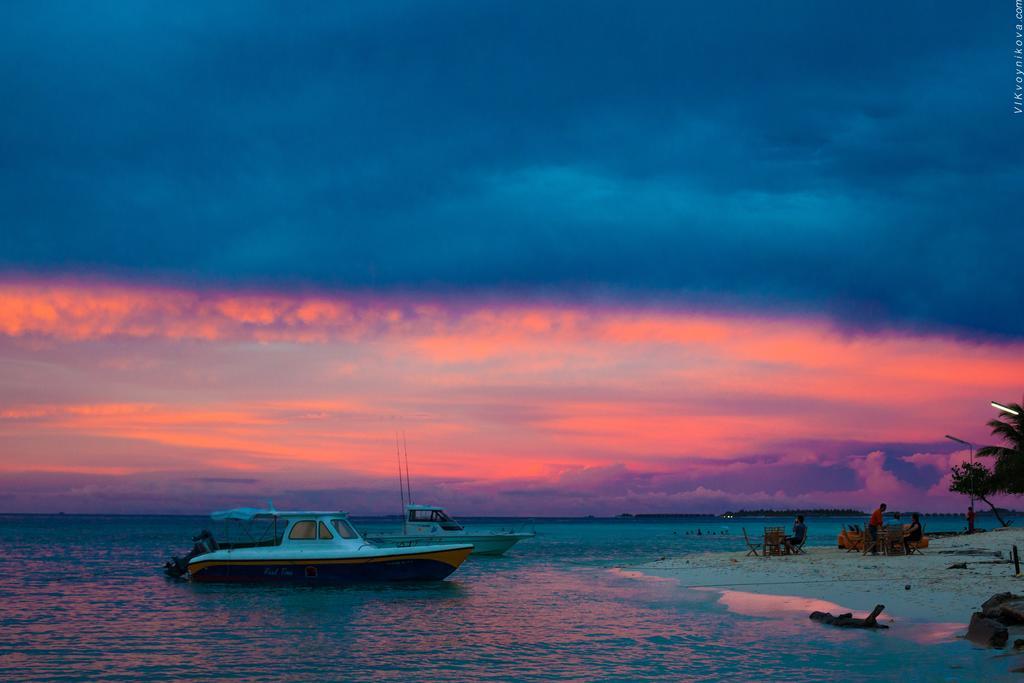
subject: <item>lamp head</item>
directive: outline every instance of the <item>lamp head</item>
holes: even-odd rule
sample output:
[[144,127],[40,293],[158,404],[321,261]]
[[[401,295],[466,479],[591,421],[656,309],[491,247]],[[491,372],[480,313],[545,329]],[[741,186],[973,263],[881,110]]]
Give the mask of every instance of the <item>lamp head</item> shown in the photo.
[[995,401],[991,401],[990,403],[992,407],[996,408],[1001,411],[1015,416],[1020,415],[1019,411],[1010,407]]

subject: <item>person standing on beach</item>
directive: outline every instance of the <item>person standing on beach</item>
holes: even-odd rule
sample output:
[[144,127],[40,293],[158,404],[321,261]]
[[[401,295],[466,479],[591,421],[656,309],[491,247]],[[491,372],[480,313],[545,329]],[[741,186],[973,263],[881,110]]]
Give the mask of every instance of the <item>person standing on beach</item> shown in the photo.
[[969,506],[966,516],[968,524],[968,533],[973,534],[975,530],[975,515],[974,511],[973,506]]
[[871,551],[871,555],[878,555],[878,550],[877,544],[878,538],[878,533],[883,525],[883,515],[887,507],[885,503],[881,503],[879,507],[872,514],[869,520],[868,530],[870,535]]

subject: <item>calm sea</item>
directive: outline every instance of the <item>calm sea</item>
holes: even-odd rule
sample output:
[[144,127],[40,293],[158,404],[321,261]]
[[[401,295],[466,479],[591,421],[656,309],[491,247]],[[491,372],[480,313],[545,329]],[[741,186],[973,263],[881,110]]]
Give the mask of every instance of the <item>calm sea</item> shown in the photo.
[[[723,521],[545,520],[535,522],[538,535],[499,558],[472,558],[447,581],[432,584],[331,588],[197,585],[165,579],[161,567],[167,556],[187,550],[190,536],[211,523],[200,517],[68,516],[0,516],[0,680],[350,680],[793,680],[1008,680],[1013,660],[974,647],[956,637],[930,635],[929,625],[903,622],[889,632],[871,633],[827,628],[809,621],[805,613],[785,612],[773,617],[746,616],[728,611],[713,592],[683,589],[671,581],[640,578],[628,568],[663,556],[741,548],[740,526],[759,531],[764,520]],[[811,543],[831,544],[839,528],[840,520],[812,520]],[[929,518],[925,525],[932,530],[962,526],[960,521]],[[358,527],[387,527],[386,521],[356,519]],[[510,521],[463,520],[481,526],[510,525]]]

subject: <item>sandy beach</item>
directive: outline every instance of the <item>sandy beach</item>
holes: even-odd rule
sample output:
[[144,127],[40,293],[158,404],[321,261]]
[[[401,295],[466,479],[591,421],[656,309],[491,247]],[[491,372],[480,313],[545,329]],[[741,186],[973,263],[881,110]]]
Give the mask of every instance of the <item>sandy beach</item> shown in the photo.
[[[677,558],[667,558],[633,568],[647,575],[677,580],[682,587],[715,589],[722,592],[724,601],[731,609],[756,613],[774,609],[852,611],[860,616],[877,604],[885,604],[885,618],[892,620],[906,619],[966,625],[981,603],[996,593],[1006,591],[1024,593],[1024,577],[1015,578],[1009,552],[1015,543],[1024,553],[1024,528],[1008,528],[978,534],[933,539],[923,555],[903,556],[866,556],[833,547],[805,547],[807,555],[774,557],[747,556],[745,552],[708,553]],[[802,600],[760,602],[752,596],[793,596]],[[967,568],[949,568],[965,562]],[[992,554],[1000,551],[1004,557],[998,558]]]

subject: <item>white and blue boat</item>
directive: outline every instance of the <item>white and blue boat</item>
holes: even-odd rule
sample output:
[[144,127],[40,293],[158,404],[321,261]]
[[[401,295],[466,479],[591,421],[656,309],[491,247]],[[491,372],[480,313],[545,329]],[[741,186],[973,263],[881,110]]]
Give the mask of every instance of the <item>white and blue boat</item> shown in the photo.
[[212,519],[225,522],[228,533],[219,541],[207,530],[194,538],[194,550],[182,558],[175,557],[164,566],[167,574],[199,582],[328,583],[342,583],[442,580],[456,570],[474,549],[470,541],[441,542],[413,547],[382,547],[368,543],[351,524],[345,512],[279,511],[272,509],[239,508],[212,513]]
[[422,548],[441,542],[473,544],[472,554],[480,555],[501,555],[521,540],[532,538],[537,534],[531,531],[509,529],[495,530],[468,530],[445,512],[441,507],[429,505],[409,504],[404,507],[403,525],[400,533],[377,533],[367,534],[367,540],[383,547],[413,547]]

